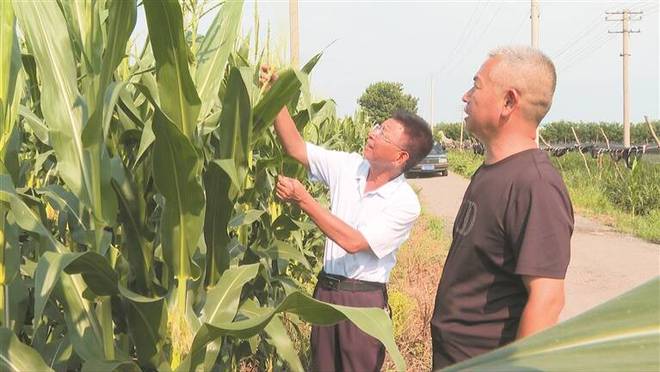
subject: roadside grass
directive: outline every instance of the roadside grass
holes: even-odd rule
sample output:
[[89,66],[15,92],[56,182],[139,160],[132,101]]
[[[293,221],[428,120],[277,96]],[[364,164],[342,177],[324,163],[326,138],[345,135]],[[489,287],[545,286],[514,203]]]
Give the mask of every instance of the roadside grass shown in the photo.
[[[427,371],[431,369],[431,345],[430,322],[434,306],[436,289],[449,248],[450,238],[445,228],[445,222],[440,218],[423,212],[413,228],[409,239],[399,250],[397,257],[397,262],[391,274],[388,289],[393,322],[395,339],[399,348],[405,359],[408,371]],[[390,371],[396,370],[392,360],[387,355],[383,370]]]

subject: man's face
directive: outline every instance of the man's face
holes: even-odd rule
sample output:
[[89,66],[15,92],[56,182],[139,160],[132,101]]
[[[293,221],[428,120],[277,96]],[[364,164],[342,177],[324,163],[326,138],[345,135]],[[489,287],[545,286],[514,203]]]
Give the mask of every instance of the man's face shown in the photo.
[[375,125],[369,133],[364,150],[364,156],[371,164],[390,165],[394,167],[402,167],[409,155],[404,147],[405,140],[404,127],[397,121],[393,119],[387,119],[381,124]]
[[498,61],[490,57],[481,67],[475,76],[472,88],[465,93],[461,100],[466,103],[465,108],[467,129],[478,138],[483,141],[489,138],[492,133],[497,130],[500,116],[500,111],[502,100],[501,89],[497,83],[491,79],[491,73]]

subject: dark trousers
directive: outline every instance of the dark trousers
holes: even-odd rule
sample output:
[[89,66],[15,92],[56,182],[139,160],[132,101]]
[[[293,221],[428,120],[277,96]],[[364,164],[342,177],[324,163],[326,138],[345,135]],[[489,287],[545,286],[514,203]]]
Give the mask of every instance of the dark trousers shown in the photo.
[[[384,361],[385,349],[381,342],[365,333],[349,321],[342,321],[332,326],[312,326],[311,338],[312,360],[312,370],[316,372],[337,371],[352,371],[359,372],[380,371]],[[325,288],[317,283],[314,294],[314,298],[329,303],[357,307],[375,307],[387,309],[387,292],[385,288],[368,291],[353,291]]]

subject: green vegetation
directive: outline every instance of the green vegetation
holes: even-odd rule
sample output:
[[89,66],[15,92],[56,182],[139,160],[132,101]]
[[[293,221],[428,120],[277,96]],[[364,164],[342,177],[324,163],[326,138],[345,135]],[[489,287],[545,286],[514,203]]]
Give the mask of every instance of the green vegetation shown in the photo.
[[[267,50],[251,49],[251,39],[242,39],[238,32],[243,4],[239,1],[224,2],[206,34],[192,38],[183,30],[195,30],[208,2],[142,1],[148,28],[147,43],[138,55],[127,56],[138,9],[135,0],[92,1],[1,1],[0,36],[0,120],[0,321],[0,370],[238,370],[247,365],[262,369],[305,371],[291,331],[310,323],[329,324],[348,319],[384,343],[398,370],[406,368],[393,339],[391,322],[385,310],[355,309],[326,304],[312,299],[308,292],[324,238],[301,211],[275,201],[273,190],[276,175],[304,176],[304,169],[283,154],[271,127],[275,115],[286,104],[300,129],[341,147],[336,133],[351,124],[335,120],[331,101],[311,102],[308,77],[320,56],[315,56],[301,70],[282,68],[276,83],[267,92],[259,86],[257,70]],[[355,140],[362,135],[365,125],[353,127]],[[314,188],[315,195],[323,196],[322,188]]]
[[485,354],[449,367],[445,371],[486,370],[492,371],[549,370],[574,370],[576,365],[581,368],[595,371],[608,370],[647,371],[657,370],[660,360],[657,350],[660,346],[660,331],[658,327],[658,314],[659,300],[657,295],[660,291],[660,278],[656,278],[585,313],[549,329]]
[[[613,161],[609,155],[604,155],[598,159],[594,159],[589,155],[584,155],[591,175],[587,172],[583,158],[579,153],[571,152],[561,157],[550,157],[556,168],[560,170],[567,186],[576,212],[592,217],[621,231],[630,233],[653,242],[660,242],[660,165],[643,160],[635,162],[633,169],[626,168],[623,163]],[[448,153],[450,170],[465,177],[470,177],[483,161],[483,157],[468,150],[464,151],[453,150]]]
[[[615,123],[603,122],[599,123],[589,122],[576,122],[558,121],[541,125],[540,133],[544,140],[551,144],[575,143],[575,138],[572,129],[573,127],[581,143],[606,143],[603,132],[611,143],[623,143],[623,126],[619,123]],[[631,144],[655,144],[655,141],[648,126],[645,122],[631,123]],[[455,141],[460,140],[461,123],[439,123],[434,128],[434,134],[437,136],[441,130],[446,137]],[[660,135],[660,121],[655,120],[651,123],[657,135]],[[465,131],[462,138],[465,140],[475,140],[475,138]]]
[[411,95],[403,93],[403,87],[401,83],[391,82],[378,82],[370,85],[361,96],[358,100],[359,104],[364,111],[371,122],[381,123],[388,118],[395,112],[402,109],[413,113],[417,113],[417,107],[418,99]]

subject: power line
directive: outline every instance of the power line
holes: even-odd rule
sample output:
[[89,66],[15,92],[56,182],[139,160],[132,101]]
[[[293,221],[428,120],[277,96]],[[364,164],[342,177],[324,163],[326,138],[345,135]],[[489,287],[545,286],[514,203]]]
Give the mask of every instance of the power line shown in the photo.
[[483,40],[483,36],[487,33],[491,26],[494,20],[502,8],[502,4],[500,3],[488,22],[486,26],[481,33],[478,38],[470,39],[466,42],[466,47],[462,49],[465,51],[460,57],[454,60],[454,63],[447,68],[447,72],[451,71],[462,63],[467,56],[472,52],[474,52],[474,47],[478,42]]
[[480,6],[479,2],[477,2],[473,11],[467,23],[463,28],[461,35],[454,46],[453,50],[449,53],[445,62],[440,69],[436,74],[440,74],[446,69],[448,65],[452,63],[454,55],[456,54],[459,48],[466,36],[469,30],[470,34],[474,26],[473,23],[476,15],[481,7]]

